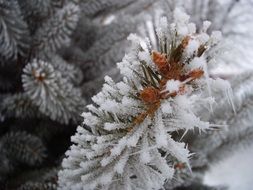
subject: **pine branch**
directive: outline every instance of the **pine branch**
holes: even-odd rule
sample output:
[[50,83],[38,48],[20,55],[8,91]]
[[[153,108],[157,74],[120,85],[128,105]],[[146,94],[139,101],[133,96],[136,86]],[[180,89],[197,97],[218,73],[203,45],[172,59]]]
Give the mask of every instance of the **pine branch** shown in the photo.
[[31,35],[35,35],[34,34],[39,27],[41,27],[41,23],[47,20],[54,12],[53,8],[54,8],[51,4],[51,0],[32,0],[34,1],[28,0],[18,0],[18,2],[20,6],[21,11],[25,21],[27,22],[30,32]]
[[33,60],[33,62],[27,65],[24,69],[24,73],[22,77],[23,86],[26,94],[30,99],[33,103],[33,104],[37,106],[41,113],[49,117],[53,120],[56,120],[61,123],[68,123],[71,121],[78,122],[79,114],[83,108],[83,101],[79,89],[73,87],[72,83],[65,78],[63,78],[62,74],[58,71],[49,63],[45,62],[41,60]]
[[[122,82],[116,83],[109,77],[105,77],[105,83],[101,91],[91,99],[95,103],[87,106],[88,111],[81,114],[84,118],[83,124],[91,129],[86,131],[86,127],[78,126],[76,134],[71,138],[74,144],[66,154],[67,158],[64,159],[62,164],[63,168],[59,173],[59,189],[66,189],[128,189],[159,189],[163,187],[165,181],[172,180],[177,169],[182,170],[178,177],[184,177],[184,169],[189,172],[189,161],[190,153],[184,144],[172,137],[173,132],[180,130],[187,131],[196,128],[200,130],[206,130],[212,126],[209,122],[200,120],[195,111],[195,105],[210,106],[214,101],[208,92],[212,89],[226,93],[231,99],[229,83],[221,79],[212,79],[208,76],[206,66],[209,53],[208,49],[214,47],[219,40],[219,34],[209,36],[206,32],[206,23],[201,33],[196,33],[189,21],[189,16],[177,9],[174,13],[175,24],[169,25],[165,17],[161,20],[161,24],[157,29],[160,51],[152,50],[148,40],[144,40],[135,35],[129,35],[132,45],[130,51],[118,65],[123,78]],[[198,53],[204,45],[208,47]],[[167,39],[175,39],[170,41]]]
[[129,0],[124,1],[112,0],[103,0],[105,1],[98,0],[94,1],[86,0],[81,5],[84,15],[90,18],[102,18],[106,19],[107,16],[114,15],[128,15],[135,16],[139,14],[142,14],[159,1],[145,0],[135,0],[137,1]]
[[[247,51],[251,51],[253,41],[251,36],[252,32],[252,23],[253,17],[251,13],[252,6],[250,1],[238,0],[230,0],[222,2],[217,0],[191,0],[187,3],[183,0],[174,0],[167,2],[169,0],[164,0],[166,1],[161,1],[160,8],[156,9],[154,13],[168,15],[170,21],[172,17],[170,13],[172,9],[177,6],[181,6],[185,9],[188,14],[192,15],[192,20],[196,25],[198,30],[202,27],[201,25],[203,21],[207,20],[212,22],[212,24],[208,31],[208,33],[213,30],[221,30],[224,36],[226,47],[222,47],[223,50],[219,50],[220,53],[218,61],[222,67],[223,66],[227,68],[227,72],[231,72],[246,71],[250,68],[251,70],[252,57],[248,55]],[[225,66],[229,63],[229,67]],[[243,62],[242,59],[247,59]]]
[[44,160],[46,156],[45,152],[46,150],[45,146],[43,144],[40,140],[40,139],[35,136],[28,134],[24,132],[12,132],[3,136],[0,141],[1,147],[1,153],[4,154],[11,163],[12,164],[22,163],[31,166],[36,166],[41,164]]
[[54,67],[54,69],[60,72],[61,72],[62,77],[66,79],[70,82],[74,84],[75,86],[80,85],[84,77],[82,72],[78,66],[74,64],[70,64],[66,62],[63,58],[56,54],[49,54],[49,59],[50,63],[52,63]]
[[29,49],[29,34],[27,24],[21,19],[23,18],[18,4],[15,0],[11,1],[7,1],[1,0],[0,3],[0,45],[1,43],[0,50],[0,64],[6,63],[6,60],[13,59],[11,60],[16,60],[18,55],[22,55],[23,57],[27,52],[28,47]]
[[27,182],[17,189],[18,190],[56,190],[57,188],[56,184],[48,183],[41,183]]
[[116,1],[118,0],[98,0],[94,1],[90,0],[85,0],[82,4],[82,10],[84,10],[84,14],[87,16],[92,17],[94,17],[100,14],[105,15],[103,14],[107,13],[112,10],[117,10],[123,7],[125,7],[132,3],[134,3],[134,0]]
[[50,52],[54,52],[61,47],[69,44],[70,40],[69,36],[70,36],[73,31],[76,27],[79,17],[79,11],[80,11],[78,6],[72,3],[67,3],[63,8],[59,10],[42,25],[37,31],[33,39],[34,40],[34,44],[36,51],[36,53],[43,56],[44,53]]
[[10,118],[34,118],[41,117],[41,114],[38,113],[38,109],[37,108],[28,97],[27,95],[19,93],[18,93],[14,95],[6,95],[1,98],[0,105],[0,117],[2,121],[7,119]]
[[[252,18],[250,2],[246,1],[235,2],[234,0],[223,2],[216,0],[191,0],[186,3],[182,0],[164,0],[159,1],[147,0],[128,0],[124,1],[116,0],[85,0],[81,2],[81,11],[73,7],[79,7],[79,0],[14,0],[8,1],[0,0],[0,64],[4,66],[8,63],[13,66],[0,70],[0,91],[7,94],[0,94],[0,119],[5,122],[3,130],[13,129],[12,125],[6,129],[9,122],[18,124],[15,129],[30,131],[30,126],[25,127],[25,123],[19,123],[19,118],[36,123],[34,131],[43,139],[47,140],[56,135],[56,127],[61,127],[60,131],[64,130],[65,125],[57,124],[57,122],[68,124],[73,120],[78,123],[78,115],[84,109],[82,99],[88,99],[102,86],[104,74],[113,72],[115,78],[119,78],[115,69],[110,68],[121,59],[127,46],[125,39],[130,32],[136,31],[137,27],[143,29],[143,25],[139,24],[144,20],[150,25],[150,19],[146,14],[156,17],[163,15],[168,15],[168,22],[172,21],[173,9],[179,4],[186,8],[187,12],[192,15],[192,20],[196,23],[198,31],[202,31],[202,20],[212,20],[212,26],[206,31],[209,35],[213,29],[221,29],[224,33],[225,39],[231,40],[236,46],[236,51],[222,57],[218,54],[223,54],[224,50],[209,52],[204,50],[203,54],[216,59],[218,63],[230,63],[230,67],[225,67],[227,71],[239,65],[240,69],[250,68],[253,60],[248,52],[251,51],[252,44],[251,25]],[[200,109],[202,102],[194,103],[194,112],[197,116],[201,114],[201,119],[216,124],[229,124],[234,130],[223,132],[209,132],[201,138],[197,138],[198,133],[194,133],[191,137],[196,140],[196,145],[189,139],[189,148],[200,154],[197,161],[192,160],[193,173],[206,169],[210,161],[216,161],[230,153],[229,145],[234,149],[251,142],[252,135],[250,114],[252,110],[250,75],[237,81],[234,88],[237,94],[234,100],[238,114],[236,118],[226,101],[219,102],[218,98],[225,98],[220,92],[221,88],[216,92],[211,84],[211,94],[215,97],[218,106],[214,107],[214,114],[210,116],[208,108]],[[91,106],[89,108],[95,123],[97,118],[102,119],[102,123],[127,123],[132,121],[139,122],[156,111],[157,106],[150,107],[146,105],[136,106],[142,100],[140,94],[144,100],[147,95],[155,95],[157,90],[151,89],[142,92],[142,88],[151,87],[159,88],[159,78],[155,78],[157,67],[152,67],[153,61],[151,50],[143,52],[142,48],[133,51],[141,54],[126,58],[129,65],[136,60],[147,63],[148,66],[140,67],[132,73],[136,80],[130,82],[130,86],[134,89],[125,100],[124,109],[119,109],[122,99],[117,94],[118,89],[110,88],[105,94],[115,100],[101,106],[104,110],[112,105],[117,112],[105,110],[102,114]],[[19,70],[14,72],[13,63],[17,63],[20,69],[35,57],[37,62],[41,59],[48,63],[52,69],[44,85],[46,90],[53,88],[44,98],[35,93],[43,91],[36,81],[33,72],[22,74],[28,76],[24,84],[30,86],[22,89]],[[114,125],[103,126],[99,123],[98,131],[84,124],[84,128],[89,129],[91,134],[99,137],[109,133],[109,135],[116,133],[120,135],[125,133],[124,126]],[[192,182],[187,168],[179,169],[178,174],[173,165],[177,160],[167,164],[174,170],[175,186],[182,188]],[[0,157],[1,168],[0,175],[0,182],[12,171],[16,171],[12,163],[4,153]],[[179,114],[175,116],[177,121],[165,120],[165,127],[170,129],[167,133],[172,133],[173,140],[179,141],[181,134],[181,130],[175,135],[171,132],[179,129],[177,119],[183,116]],[[78,148],[85,146],[82,133],[76,153],[71,147],[73,166],[77,163],[84,163],[84,155],[75,157],[79,152]],[[28,189],[34,187],[42,188],[48,183],[35,181],[27,179],[28,183],[22,186]],[[140,185],[136,179],[140,178],[144,181],[150,181],[145,178],[150,170],[145,170],[143,179],[141,174],[129,176],[132,182],[139,187]],[[120,115],[126,108],[130,107],[132,99],[137,100],[130,110],[131,114],[129,118]],[[135,158],[134,162],[138,162],[142,144],[138,144],[137,151],[133,153]],[[144,164],[143,169],[148,165],[151,170],[156,172],[162,170],[153,164]],[[69,178],[80,176],[81,169],[77,167]],[[167,44],[160,44],[160,49],[152,48],[160,51],[159,57],[167,48]],[[96,146],[90,142],[87,146],[92,150],[102,148]],[[84,77],[77,67],[73,63],[79,63],[83,69]],[[176,61],[185,58],[178,50]],[[95,102],[95,107],[100,107],[102,98],[98,96],[99,103]],[[50,119],[49,123],[41,123],[37,118],[45,120]],[[163,155],[163,151],[159,149],[159,153],[150,151],[155,155]],[[197,189],[200,185],[192,184],[189,188]],[[46,67],[42,66],[35,69],[38,73]],[[104,88],[114,85],[107,81]],[[189,121],[179,124],[186,128]],[[72,45],[62,51],[62,47],[68,44]],[[124,86],[120,90],[124,93],[128,87]],[[1,29],[3,25],[7,26],[5,33]],[[119,173],[116,179],[124,180]],[[64,60],[54,52],[59,51]],[[143,170],[138,164],[135,170]],[[82,98],[78,89],[81,84]],[[164,110],[170,111],[169,103]],[[74,126],[68,125],[68,130],[72,130]],[[131,131],[135,128],[131,126],[126,129]],[[180,43],[181,39],[176,42],[175,48]],[[155,183],[160,182],[152,176]],[[51,124],[52,120],[56,120],[55,125]],[[65,12],[68,19],[63,19]],[[33,39],[31,47],[29,38]],[[98,171],[96,167],[89,170]],[[108,144],[100,143],[101,147]],[[81,12],[82,18],[77,18]],[[178,169],[183,164],[179,162]],[[173,186],[170,180],[168,186]],[[232,47],[233,43],[225,46]],[[155,17],[153,27],[157,21]],[[64,139],[63,146],[67,144]],[[1,182],[0,189],[4,187]],[[57,29],[61,30],[60,36]],[[167,3],[167,9],[163,2]],[[128,19],[134,16],[134,20]],[[56,154],[62,151],[56,150]],[[27,54],[29,47],[31,51]],[[183,139],[188,138],[187,134]],[[4,37],[8,34],[8,38]],[[132,152],[128,155],[132,156]],[[121,184],[117,184],[113,188]]]

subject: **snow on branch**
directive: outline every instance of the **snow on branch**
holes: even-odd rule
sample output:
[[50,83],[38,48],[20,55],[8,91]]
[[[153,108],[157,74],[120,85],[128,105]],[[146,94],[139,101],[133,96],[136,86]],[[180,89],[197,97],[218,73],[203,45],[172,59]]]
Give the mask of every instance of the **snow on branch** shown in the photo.
[[42,54],[45,52],[53,52],[55,51],[64,45],[68,45],[70,42],[70,36],[75,28],[79,19],[79,14],[80,10],[78,5],[75,4],[70,2],[66,4],[63,8],[58,10],[55,14],[55,15],[49,18],[39,29],[36,33],[34,37],[35,42],[33,43],[36,47],[38,52],[36,53],[44,55]]
[[157,28],[157,36],[159,40],[159,49],[154,50],[147,39],[143,39],[132,33],[128,39],[132,42],[131,50],[118,65],[123,78],[122,82],[116,83],[107,75],[101,92],[92,98],[94,104],[86,106],[89,111],[82,114],[84,118],[83,125],[87,126],[92,130],[88,131],[83,127],[79,126],[76,133],[71,139],[73,143],[62,164],[63,168],[59,173],[59,189],[91,190],[96,189],[161,189],[165,182],[173,179],[176,166],[189,172],[191,168],[189,161],[191,154],[185,144],[172,138],[172,132],[180,130],[185,131],[184,135],[190,130],[197,128],[200,132],[212,128],[213,124],[199,118],[196,107],[200,106],[207,107],[211,112],[214,101],[212,94],[212,89],[223,91],[227,95],[229,102],[233,105],[231,101],[231,91],[229,83],[221,79],[213,79],[209,77],[207,66],[210,51],[221,39],[221,32],[214,32],[210,35],[206,33],[210,23],[204,22],[203,29],[197,32],[194,24],[189,22],[189,16],[178,8],[174,12],[174,23],[169,25],[166,18],[162,18],[160,24]]
[[42,114],[49,116],[52,120],[56,120],[62,123],[68,123],[72,119],[76,122],[78,119],[79,112],[81,112],[83,103],[80,90],[74,87],[72,83],[67,79],[69,78],[64,78],[61,73],[54,68],[52,64],[45,62],[41,60],[34,60],[24,68],[24,72],[22,76],[23,87],[27,95],[33,103],[33,104],[37,106]]

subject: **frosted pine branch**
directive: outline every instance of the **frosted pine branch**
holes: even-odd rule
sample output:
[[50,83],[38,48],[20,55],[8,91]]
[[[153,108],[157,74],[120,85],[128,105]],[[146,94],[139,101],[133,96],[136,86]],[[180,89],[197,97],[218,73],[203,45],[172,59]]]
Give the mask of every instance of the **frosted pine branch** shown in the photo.
[[23,85],[25,92],[32,102],[38,107],[40,112],[45,115],[49,116],[52,120],[56,120],[62,123],[69,123],[71,119],[76,122],[78,119],[78,114],[83,104],[83,100],[81,98],[81,93],[79,89],[73,87],[72,83],[62,76],[60,72],[56,70],[50,63],[45,62],[41,60],[33,60],[33,62],[27,65],[24,69],[24,74],[22,75],[22,79]]
[[65,46],[69,45],[70,41],[70,36],[77,24],[79,17],[79,6],[73,3],[68,3],[61,9],[56,12],[54,16],[49,19],[43,25],[36,33],[34,37],[36,49],[38,54],[42,54],[46,52],[53,52],[59,48],[64,45]]
[[189,16],[177,8],[174,13],[175,23],[169,25],[166,18],[161,18],[161,23],[157,30],[157,34],[159,41],[159,50],[153,50],[148,40],[144,40],[135,35],[130,35],[129,39],[132,43],[131,50],[118,65],[124,80],[116,84],[110,77],[106,77],[102,91],[92,98],[94,104],[87,106],[89,112],[83,113],[84,120],[83,124],[91,128],[91,132],[79,126],[76,133],[72,138],[73,145],[66,153],[67,157],[62,164],[63,168],[59,173],[59,183],[60,189],[116,189],[159,189],[163,187],[164,182],[173,179],[175,168],[173,159],[182,164],[185,169],[190,171],[189,158],[191,154],[184,143],[179,142],[172,138],[171,133],[180,130],[188,131],[196,128],[202,132],[213,126],[207,121],[202,121],[197,114],[196,106],[202,106],[211,109],[214,101],[211,95],[213,89],[223,91],[231,100],[230,85],[222,79],[210,79],[207,68],[208,62],[207,58],[210,51],[220,40],[220,33],[215,32],[210,35],[206,34],[207,27],[205,22],[201,32],[197,34],[195,24],[189,22]]
[[83,75],[83,74],[79,67],[74,64],[68,63],[61,57],[59,55],[55,54],[49,54],[50,59],[49,57],[50,62],[53,64],[55,70],[60,71],[63,78],[64,78],[71,82],[75,85],[77,85],[81,84],[82,81],[84,76]]
[[[217,56],[217,61],[222,69],[220,70],[215,67],[215,72],[224,72],[224,67],[226,70],[226,72],[231,73],[247,71],[248,69],[252,69],[252,57],[246,52],[250,51],[253,43],[252,36],[252,23],[253,17],[251,13],[252,7],[252,3],[248,0],[226,0],[222,1],[216,0],[189,0],[186,4],[184,0],[164,0],[166,1],[161,1],[160,8],[156,9],[155,12],[157,14],[164,14],[168,15],[169,19],[172,20],[172,10],[177,6],[181,6],[185,8],[187,13],[191,15],[192,20],[196,25],[198,29],[200,29],[203,21],[208,20],[212,22],[212,24],[207,32],[214,30],[218,30],[222,31],[224,38],[224,46],[219,52],[220,56]],[[245,62],[240,60],[245,59]]]
[[9,59],[17,59],[18,54],[23,55],[27,52],[26,51],[29,47],[29,36],[28,27],[26,23],[22,20],[22,17],[19,5],[16,1],[7,1],[1,0],[0,3],[0,45],[1,43],[0,50],[1,54],[0,55],[0,64],[5,61]]

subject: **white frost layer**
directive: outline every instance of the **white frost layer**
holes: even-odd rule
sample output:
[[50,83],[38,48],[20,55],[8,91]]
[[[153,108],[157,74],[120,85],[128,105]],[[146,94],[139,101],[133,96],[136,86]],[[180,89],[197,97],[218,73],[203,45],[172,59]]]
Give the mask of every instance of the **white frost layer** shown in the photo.
[[166,91],[173,92],[178,91],[180,87],[181,83],[180,81],[176,80],[171,79],[173,80],[168,80],[166,84]]

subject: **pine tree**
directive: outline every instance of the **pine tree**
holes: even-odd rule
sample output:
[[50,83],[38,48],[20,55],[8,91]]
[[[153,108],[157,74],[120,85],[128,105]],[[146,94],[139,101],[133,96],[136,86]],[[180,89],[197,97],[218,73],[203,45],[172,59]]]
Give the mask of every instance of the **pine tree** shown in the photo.
[[205,107],[207,111],[211,111],[215,100],[211,95],[213,91],[223,91],[232,106],[231,95],[231,89],[229,83],[219,78],[213,79],[209,77],[207,64],[212,62],[213,57],[209,55],[217,45],[221,38],[221,33],[215,30],[210,36],[206,32],[211,23],[207,21],[203,23],[203,28],[197,33],[195,24],[189,22],[189,16],[177,8],[174,13],[174,23],[169,25],[166,18],[161,19],[160,24],[156,30],[159,41],[159,50],[154,50],[151,46],[148,39],[144,40],[135,35],[130,35],[129,39],[132,43],[131,50],[118,65],[124,80],[116,84],[110,77],[105,77],[105,82],[101,92],[92,98],[94,104],[87,106],[89,111],[82,114],[84,118],[83,124],[90,127],[89,131],[79,125],[76,134],[71,138],[74,144],[66,154],[67,158],[63,160],[63,170],[59,172],[59,189],[161,189],[165,182],[173,180],[175,170],[179,168],[191,170],[189,159],[191,155],[185,144],[178,141],[171,136],[177,131],[184,131],[183,137],[188,131],[197,128],[202,132],[217,126],[206,121],[202,121],[197,114],[198,107]]

